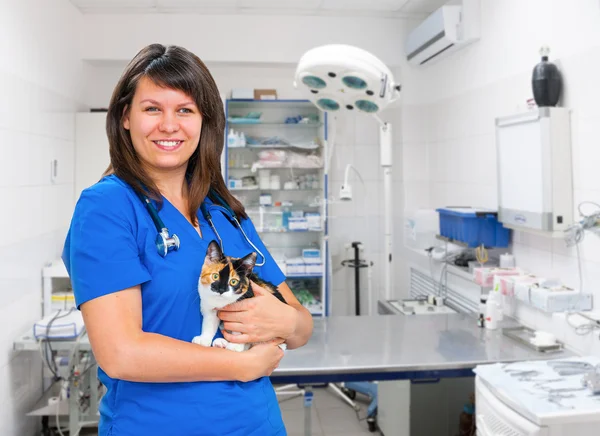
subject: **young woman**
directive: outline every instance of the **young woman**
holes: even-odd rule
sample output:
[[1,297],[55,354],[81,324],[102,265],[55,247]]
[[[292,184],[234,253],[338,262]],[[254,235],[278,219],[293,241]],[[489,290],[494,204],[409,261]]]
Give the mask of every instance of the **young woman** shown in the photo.
[[[99,368],[99,378],[108,390],[100,403],[100,436],[286,435],[274,390],[268,378],[284,354],[278,345],[285,341],[289,350],[304,345],[312,333],[312,319],[284,282],[284,277],[257,234],[242,205],[229,193],[221,176],[220,157],[224,141],[224,113],[220,96],[211,74],[199,58],[181,47],[153,44],[140,51],[126,68],[112,95],[107,117],[111,164],[103,179],[83,192],[75,208],[63,255]],[[288,305],[255,286],[257,296],[230,306],[219,313],[226,329],[242,333],[236,337],[223,333],[230,342],[263,342],[242,353],[191,343],[200,332],[202,321],[197,284],[208,244],[211,240],[221,240],[225,256],[242,257],[258,247],[265,263],[254,270],[261,278],[278,286]],[[180,247],[166,251],[150,209],[156,211],[170,235],[177,234]],[[213,229],[200,209],[204,205],[224,204],[241,223],[241,229],[224,213],[212,212]]]

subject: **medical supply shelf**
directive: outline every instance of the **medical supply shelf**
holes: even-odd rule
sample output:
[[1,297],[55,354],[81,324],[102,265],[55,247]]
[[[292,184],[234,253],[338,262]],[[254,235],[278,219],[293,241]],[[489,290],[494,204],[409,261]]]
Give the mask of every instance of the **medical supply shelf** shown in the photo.
[[262,189],[258,187],[252,186],[253,187],[229,188],[230,191],[262,191],[271,192],[273,191],[278,192],[282,191],[289,192],[305,192],[309,191],[318,192],[323,190],[320,188],[295,189]]
[[[321,112],[309,100],[230,100],[225,101],[226,117],[225,142],[223,158],[223,175],[233,195],[243,203],[264,243],[282,269],[297,296],[314,316],[327,316],[329,312],[328,242],[327,215],[327,170],[324,165],[326,153],[327,125],[327,115]],[[318,248],[321,254],[320,272],[316,274],[316,267],[304,273],[286,273],[286,261],[295,262],[301,257],[303,248]],[[280,223],[282,213],[287,211],[319,214],[321,226],[298,230],[290,230],[284,222]],[[277,218],[275,226],[267,223],[261,228],[257,213],[252,211],[261,207],[266,208],[261,212]],[[227,140],[231,128],[239,134],[243,133],[248,140],[245,144],[239,142],[231,147]],[[267,173],[279,181],[272,187],[259,183],[261,174],[264,180]],[[264,154],[284,156],[282,160],[275,163],[263,159]],[[259,198],[266,196],[272,201],[271,205],[260,204]],[[302,117],[310,122],[284,122]],[[294,185],[294,189],[283,189],[286,181]],[[314,296],[314,301],[308,301],[307,291]]]
[[232,126],[281,126],[292,127],[309,128],[313,128],[322,127],[324,123],[292,123],[270,122],[234,122],[228,119],[228,123]]
[[[275,167],[258,167],[255,169],[260,170],[262,169],[267,170],[292,170],[305,171],[320,170],[324,168],[322,166],[318,167],[307,167],[285,166],[279,166]],[[273,146],[275,147],[246,148],[243,149],[249,149],[260,150],[269,149],[294,148],[292,147]],[[250,166],[246,167],[234,166],[228,166],[228,170],[253,170]],[[233,148],[233,150],[239,150],[242,148]]]

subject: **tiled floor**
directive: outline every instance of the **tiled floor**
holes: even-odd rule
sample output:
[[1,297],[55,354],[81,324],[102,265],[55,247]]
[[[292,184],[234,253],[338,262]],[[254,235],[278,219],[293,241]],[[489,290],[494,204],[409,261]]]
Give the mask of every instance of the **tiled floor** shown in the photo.
[[[340,435],[349,436],[372,435],[380,433],[370,433],[365,419],[367,406],[366,398],[359,395],[356,402],[362,407],[358,414],[346,403],[335,395],[329,388],[315,388],[311,419],[312,419],[312,436],[333,436]],[[280,406],[287,431],[289,436],[304,436],[304,410],[302,397],[290,398],[280,397]]]
[[[314,398],[312,406],[312,436],[356,436],[379,435],[379,432],[370,433],[365,419],[359,420],[355,411],[346,403],[334,395],[332,391],[326,388],[314,388]],[[280,395],[280,406],[287,431],[289,436],[304,436],[304,405],[302,396],[293,398]],[[366,398],[359,395],[356,401],[362,408],[357,414],[363,419],[366,415],[367,404]],[[79,435],[91,436],[98,435],[95,431],[87,429]]]

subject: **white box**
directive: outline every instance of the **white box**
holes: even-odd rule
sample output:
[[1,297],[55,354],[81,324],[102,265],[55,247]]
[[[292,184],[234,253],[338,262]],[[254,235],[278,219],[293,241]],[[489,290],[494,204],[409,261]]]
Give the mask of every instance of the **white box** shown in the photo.
[[231,99],[239,99],[254,100],[254,89],[250,88],[232,88],[231,95]]
[[[523,284],[527,287],[539,282],[541,279],[533,275],[520,275],[516,276],[497,276],[493,279],[498,281],[499,285],[499,289],[502,295],[511,296],[516,296],[516,286],[519,284]],[[527,300],[525,301],[529,301],[529,293],[528,288],[525,293]]]
[[313,230],[320,230],[322,229],[321,222],[321,216],[319,213],[313,212],[308,212],[304,215],[307,221],[307,225],[308,229]]
[[546,312],[551,312],[581,311],[592,310],[593,305],[592,294],[582,293],[576,290],[564,288],[556,289],[530,286],[530,305]]
[[321,250],[316,248],[311,248],[307,249],[303,249],[302,252],[302,257],[305,263],[321,263]]
[[568,108],[542,107],[528,112],[496,119],[496,140],[498,175],[498,219],[505,227],[560,237],[564,236],[563,231],[573,223],[573,198],[570,117]]
[[304,231],[308,230],[308,223],[306,219],[307,218],[301,217],[303,218],[293,217],[289,217],[288,222],[288,229],[291,231]]
[[241,189],[243,186],[242,180],[240,179],[235,179],[231,178],[228,180],[229,184],[229,189]]
[[323,270],[323,265],[320,261],[319,263],[306,263],[305,266],[305,270],[306,274],[322,274]]
[[291,258],[286,261],[286,265],[287,275],[297,275],[306,274],[306,269],[305,264],[302,258]]
[[436,246],[436,236],[439,232],[439,215],[437,211],[433,210],[422,210],[413,211],[406,211],[404,226],[405,245],[410,248],[421,250]]

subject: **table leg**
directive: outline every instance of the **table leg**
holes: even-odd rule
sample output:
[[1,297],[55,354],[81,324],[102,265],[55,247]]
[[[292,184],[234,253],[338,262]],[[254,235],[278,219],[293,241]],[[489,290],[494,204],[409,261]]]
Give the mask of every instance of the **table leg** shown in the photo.
[[311,415],[312,410],[313,394],[311,386],[305,386],[304,389],[304,432],[305,436],[311,436],[312,432],[312,413]]

